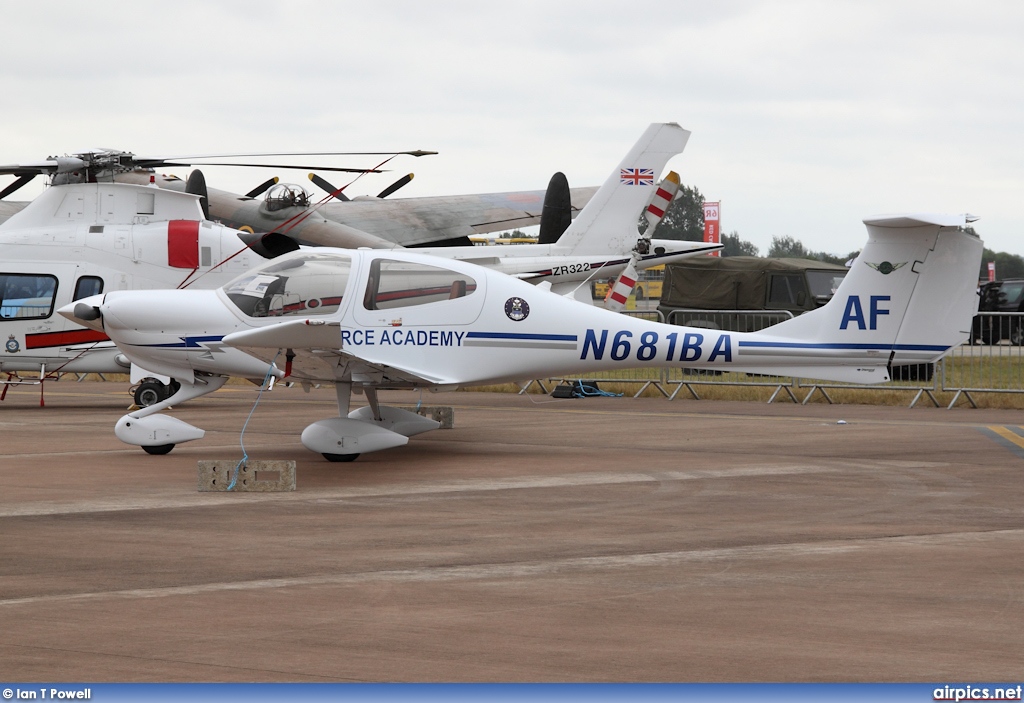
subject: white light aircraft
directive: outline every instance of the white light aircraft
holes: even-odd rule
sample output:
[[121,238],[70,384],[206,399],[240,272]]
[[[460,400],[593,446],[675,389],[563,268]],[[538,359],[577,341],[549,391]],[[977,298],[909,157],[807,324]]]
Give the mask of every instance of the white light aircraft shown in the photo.
[[[404,445],[409,437],[438,427],[437,422],[378,402],[381,389],[438,389],[645,366],[696,368],[785,375],[860,383],[888,382],[892,365],[932,363],[967,337],[977,305],[976,276],[982,251],[981,239],[964,229],[968,216],[910,215],[867,219],[868,242],[828,305],[758,332],[744,333],[663,325],[589,306],[495,271],[464,262],[405,252],[324,249],[296,252],[267,263],[217,290],[116,292],[91,297],[60,309],[61,314],[108,334],[136,365],[178,378],[182,387],[173,398],[121,417],[114,431],[120,439],[154,454],[166,453],[177,443],[201,438],[204,431],[158,411],[218,389],[229,375],[271,375],[296,381],[336,383],[339,415],[312,423],[302,433],[303,445],[333,461],[348,461],[363,453]],[[370,405],[349,412],[352,391],[364,393]]]
[[[9,374],[38,373],[38,379],[6,381],[38,383],[58,372],[101,373],[131,372],[132,382],[149,379],[136,390],[136,403],[146,406],[166,396],[177,387],[173,377],[133,364],[100,332],[78,326],[54,314],[56,309],[83,297],[113,290],[217,287],[266,259],[297,248],[297,244],[277,232],[262,236],[235,230],[203,219],[198,196],[149,186],[101,182],[51,185],[43,194],[0,226],[0,242],[5,254],[0,270],[0,372]],[[446,247],[418,251],[469,261],[536,283],[548,283],[558,292],[571,292],[590,303],[590,290],[583,282],[595,275],[616,276],[633,260],[641,269],[718,249],[720,245],[650,239],[657,217],[642,238],[636,228],[641,211],[663,190],[654,183],[670,158],[683,150],[690,133],[675,124],[651,124],[580,215],[553,244],[508,246]],[[60,160],[53,160],[52,171],[59,176]],[[33,165],[31,173],[46,168],[48,163]],[[2,167],[13,174],[26,167]]]

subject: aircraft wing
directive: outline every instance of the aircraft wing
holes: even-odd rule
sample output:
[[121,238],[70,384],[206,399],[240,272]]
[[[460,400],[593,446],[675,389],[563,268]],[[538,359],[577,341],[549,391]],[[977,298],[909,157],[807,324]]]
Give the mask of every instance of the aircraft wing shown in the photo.
[[5,201],[0,201],[0,224],[3,224],[8,219],[29,205],[29,202]]
[[[394,199],[355,199],[351,201],[329,203],[320,210],[320,214],[327,218],[406,246],[424,245],[445,240],[539,224],[545,195],[545,190],[532,191]],[[574,217],[597,191],[596,187],[570,188],[573,215]]]
[[[357,197],[349,201],[331,201],[317,209],[317,215],[351,229],[346,236],[362,234],[407,247],[421,246],[456,240],[459,244],[470,245],[468,237],[475,234],[504,231],[540,223],[546,190],[410,198],[382,198]],[[283,219],[267,219],[258,206],[260,200],[208,187],[209,206],[213,218],[235,228],[248,226],[259,232],[270,231],[282,223]],[[576,216],[597,191],[597,187],[570,188],[571,216]],[[175,190],[185,190],[185,182],[175,177],[159,176],[156,181],[158,186]],[[372,245],[366,242],[341,241],[329,242],[307,237],[311,244],[358,247]],[[137,174],[124,174],[117,179],[126,182],[137,182],[142,177]],[[299,239],[303,239],[303,221],[293,232]]]
[[340,324],[316,320],[300,319],[228,335],[223,338],[223,343],[267,362],[275,361],[279,367],[283,365],[281,349],[288,350],[295,355],[290,364],[289,380],[316,383],[332,383],[341,378],[349,378],[356,383],[371,383],[379,388],[401,388],[426,384],[440,386],[455,385],[456,381],[422,370],[375,361],[366,355],[368,350],[362,347],[359,354],[340,350]]

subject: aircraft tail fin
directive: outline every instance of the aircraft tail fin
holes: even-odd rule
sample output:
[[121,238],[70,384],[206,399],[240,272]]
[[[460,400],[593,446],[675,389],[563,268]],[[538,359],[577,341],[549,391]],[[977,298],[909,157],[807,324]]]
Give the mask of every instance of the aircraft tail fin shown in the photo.
[[574,254],[605,253],[611,251],[630,252],[636,244],[639,234],[637,226],[643,210],[651,200],[661,174],[670,158],[683,151],[691,133],[675,123],[655,123],[650,126],[558,240],[558,245],[566,247]]
[[963,215],[915,215],[867,218],[868,242],[827,305],[766,329],[739,343],[740,355],[753,362],[773,356],[776,364],[783,358],[792,358],[794,367],[820,366],[812,377],[857,382],[889,381],[891,366],[933,362],[968,336],[977,306],[977,280],[983,245],[978,236],[964,229],[972,219]]

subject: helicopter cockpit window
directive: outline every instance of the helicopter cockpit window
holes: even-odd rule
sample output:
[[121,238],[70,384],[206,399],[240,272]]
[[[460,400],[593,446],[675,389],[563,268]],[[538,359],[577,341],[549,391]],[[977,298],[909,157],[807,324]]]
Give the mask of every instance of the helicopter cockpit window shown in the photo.
[[477,282],[466,274],[438,267],[421,264],[383,259],[378,259],[373,262],[363,301],[364,308],[368,310],[383,310],[420,305],[469,296],[477,290]]
[[265,200],[267,210],[274,211],[292,207],[308,207],[309,203],[309,194],[301,186],[294,184],[276,184],[268,190]]
[[73,297],[73,301],[75,301],[95,295],[101,294],[103,290],[103,282],[102,278],[95,276],[82,276],[77,280]]
[[55,276],[38,274],[8,274],[0,273],[0,320],[44,319],[50,317],[53,311],[57,282]]
[[339,310],[351,272],[351,259],[346,256],[310,253],[270,263],[265,266],[236,279],[224,287],[224,291],[233,304],[246,315],[253,317],[306,316],[331,314]]

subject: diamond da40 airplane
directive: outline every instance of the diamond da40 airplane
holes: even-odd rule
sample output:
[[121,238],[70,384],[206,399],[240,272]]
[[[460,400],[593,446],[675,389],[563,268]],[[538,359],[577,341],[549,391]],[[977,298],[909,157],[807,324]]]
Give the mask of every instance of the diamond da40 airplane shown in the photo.
[[[293,240],[276,233],[261,236],[236,230],[203,219],[197,195],[146,186],[100,182],[51,185],[41,196],[0,226],[0,243],[6,255],[0,273],[0,332],[4,346],[0,353],[0,372],[11,374],[38,373],[40,380],[57,372],[131,372],[132,382],[153,378],[136,392],[139,405],[148,405],[177,388],[173,377],[131,363],[100,331],[83,328],[55,314],[55,310],[75,300],[101,292],[140,289],[217,287],[271,257],[299,248]],[[553,244],[478,247],[445,247],[426,251],[450,258],[467,260],[537,283],[548,283],[561,292],[575,290],[589,300],[589,287],[583,283],[592,275],[615,276],[633,262],[641,269],[721,247],[699,243],[649,239],[661,210],[670,194],[653,182],[671,157],[682,151],[690,133],[674,124],[651,124],[577,219]],[[637,233],[637,221],[644,208],[652,225],[642,238]],[[621,173],[642,171],[647,178],[623,178]],[[671,173],[665,187],[671,190]]]
[[[631,367],[668,366],[788,375],[858,383],[889,381],[892,366],[933,362],[966,338],[977,306],[976,277],[982,250],[980,238],[964,229],[966,216],[912,215],[866,219],[869,240],[829,304],[759,332],[744,333],[666,325],[624,316],[562,296],[497,271],[468,263],[409,252],[323,249],[295,252],[266,263],[217,290],[137,291],[93,296],[63,308],[59,313],[109,335],[136,365],[178,378],[183,385],[173,398],[121,417],[114,431],[121,440],[155,454],[169,452],[176,443],[202,438],[204,431],[159,411],[218,389],[230,375],[290,377],[294,381],[335,383],[339,415],[313,422],[302,433],[303,445],[333,461],[349,461],[363,453],[404,445],[411,436],[439,427],[437,422],[379,402],[382,389],[440,389]],[[350,412],[351,393],[362,392],[370,404]]]

